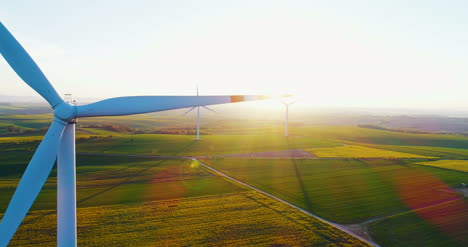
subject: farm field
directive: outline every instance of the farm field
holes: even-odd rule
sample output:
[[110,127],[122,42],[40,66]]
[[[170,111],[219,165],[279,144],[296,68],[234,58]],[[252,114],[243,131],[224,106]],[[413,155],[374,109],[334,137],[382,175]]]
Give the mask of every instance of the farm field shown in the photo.
[[[138,203],[146,201],[213,195],[243,191],[244,189],[213,175],[207,171],[198,167],[196,163],[189,160],[159,160],[150,158],[77,155],[77,201],[78,207],[85,207],[116,204]],[[2,172],[0,178],[0,211],[5,210],[8,202],[32,154],[19,152],[3,153],[0,157],[0,168]],[[33,210],[48,209],[56,208],[56,175],[54,170],[33,206]]]
[[317,157],[322,158],[386,158],[390,159],[403,158],[435,158],[431,157],[414,154],[392,151],[385,150],[355,145],[347,145],[345,146],[326,148],[322,148],[308,149],[304,150],[311,153]]
[[[146,114],[126,116],[100,117],[89,119],[84,117],[78,121],[76,128],[76,136],[99,135],[107,136],[112,135],[152,133],[164,134],[195,135],[196,124],[194,116],[180,116],[184,110],[179,111],[172,111],[169,115],[159,114]],[[203,116],[203,120],[201,132],[203,135],[208,134],[236,134],[240,135],[245,134],[279,134],[283,131],[281,122],[270,120],[258,120],[242,118],[239,117],[226,119],[213,118],[209,116]],[[0,136],[16,136],[31,135],[35,132],[29,133],[25,131],[32,130],[44,132],[50,125],[53,118],[52,114],[37,114],[25,115],[1,114],[1,102],[0,104]],[[296,127],[293,124],[292,128]]]
[[[124,116],[104,117],[97,117],[92,119],[88,119],[84,118],[79,120],[79,126],[98,125],[108,124],[111,123],[122,126],[123,125],[127,125],[135,128],[148,129],[157,126],[164,126],[173,125],[182,119],[179,117],[174,117],[152,116],[148,114],[143,115]],[[0,115],[0,118],[3,123],[13,124],[21,127],[38,128],[48,127],[53,119],[53,115],[51,114],[16,115],[7,114],[3,115]]]
[[468,161],[466,160],[437,160],[439,161],[435,161],[418,163],[420,165],[430,166],[435,167],[449,169],[459,171],[468,172]]
[[[239,186],[207,171],[191,160],[160,160],[149,158],[116,156],[77,155],[77,192],[79,227],[79,244],[86,246],[99,246],[104,244],[141,246],[156,244],[166,246],[176,246],[197,245],[211,243],[224,246],[253,245],[270,245],[274,244],[293,245],[311,243],[320,245],[335,244],[342,246],[368,246],[345,233],[278,202]],[[12,242],[10,246],[46,246],[55,245],[55,224],[49,224],[55,221],[56,194],[55,189],[56,176],[53,172],[26,219]],[[3,212],[31,154],[20,152],[9,152],[1,154],[0,163],[2,173],[0,187],[0,210]]]
[[244,153],[269,151],[295,149],[311,147],[338,146],[339,143],[333,141],[323,140],[316,140],[300,137],[293,137],[286,139],[281,136],[275,135],[211,135],[203,136],[201,142],[194,141],[194,136],[173,135],[145,134],[143,135],[130,135],[112,138],[105,138],[80,142],[77,145],[78,152],[106,153],[129,154],[166,155],[193,156],[199,156],[238,153]]
[[468,149],[458,148],[431,147],[429,146],[407,146],[385,145],[361,144],[359,145],[386,150],[416,154],[426,156],[433,156],[438,157],[441,159],[468,159]]
[[307,136],[313,139],[338,140],[368,144],[407,146],[443,147],[448,148],[456,148],[463,149],[468,147],[468,137],[457,135],[425,134],[415,134],[373,129],[363,128],[352,126],[316,126],[312,127],[295,128],[291,134]]
[[[117,156],[112,154],[171,156],[200,156],[206,164],[224,173],[301,207],[328,220],[342,224],[360,224],[370,219],[369,229],[374,239],[383,246],[429,246],[433,245],[454,246],[466,245],[465,226],[461,222],[452,225],[423,216],[441,214],[441,211],[431,211],[424,215],[416,213],[459,201],[465,206],[449,209],[452,219],[464,219],[466,201],[452,188],[468,181],[468,173],[436,168],[419,164],[433,161],[435,157],[450,159],[468,157],[468,151],[462,147],[467,138],[459,136],[402,133],[367,129],[362,133],[351,127],[317,127],[325,134],[317,137],[306,132],[285,138],[271,133],[262,135],[204,135],[201,142],[194,142],[194,137],[185,135],[121,133],[92,127],[83,127],[77,139],[77,161],[77,195],[81,226],[80,233],[85,245],[100,245],[99,235],[106,234],[106,221],[116,227],[116,233],[109,233],[116,242],[134,241],[138,245],[151,245],[155,238],[145,235],[144,229],[168,245],[181,245],[200,244],[209,241],[223,245],[265,245],[313,242],[326,245],[325,241],[341,243],[341,231],[323,233],[312,230],[299,235],[282,230],[283,236],[272,227],[282,221],[289,229],[294,222],[299,228],[304,216],[297,218],[285,213],[286,220],[276,218],[267,224],[249,223],[248,218],[255,219],[256,214],[265,215],[259,208],[249,212],[254,206],[243,201],[253,197],[250,190],[213,174],[189,160],[167,160],[155,157]],[[42,136],[22,136],[18,137],[0,137],[0,212],[4,211],[19,179]],[[54,222],[56,202],[56,175],[53,171],[18,236],[14,245],[28,245],[32,243],[48,243],[53,245],[55,231],[44,222]],[[235,208],[245,213],[246,218],[239,222],[233,235],[245,242],[235,242],[235,238],[208,236],[202,239],[196,236],[209,235],[204,228],[212,232],[226,231],[222,214],[233,215],[220,208],[210,208],[207,204],[227,206],[215,198],[237,201],[242,204]],[[315,154],[316,159],[264,159],[213,157],[218,155],[302,149]],[[385,138],[402,138],[400,145],[383,145]],[[50,231],[42,238],[29,236],[39,225],[40,231]],[[367,131],[378,131],[371,135],[372,141],[357,143]],[[93,215],[95,211],[106,220],[88,221],[86,215]],[[182,222],[181,218],[206,219],[207,223]],[[395,227],[404,228],[406,221],[412,222],[408,233],[402,230],[388,230]],[[413,143],[424,142],[427,137],[429,145],[446,145],[444,146],[412,146]],[[161,215],[160,221],[156,214],[146,214],[148,207]],[[409,240],[412,231],[421,241]],[[205,208],[207,213],[198,215],[194,212]],[[168,215],[161,213],[165,207],[171,209]],[[183,232],[174,231],[175,225],[180,225]],[[309,128],[292,128],[292,132],[304,130]],[[135,230],[128,230],[128,224],[135,225]],[[198,234],[187,234],[189,228]],[[145,220],[135,223],[137,217]],[[170,222],[179,222],[164,228]],[[263,200],[255,200],[265,206]],[[83,153],[106,154],[105,156]]]
[[[221,154],[244,153],[296,149],[314,147],[328,147],[342,145],[337,142],[326,140],[317,140],[301,137],[293,137],[286,139],[277,135],[211,135],[203,136],[200,142],[195,141],[193,136],[179,135],[155,134],[139,134],[135,135],[118,135],[110,137],[83,137],[77,136],[77,152],[94,153],[123,154],[160,155],[194,156],[217,155]],[[4,151],[25,150],[34,151],[42,137],[40,136],[26,136],[24,137],[0,137],[0,149]]]
[[52,114],[45,114],[23,115],[16,115],[6,114],[4,115],[0,115],[0,119],[2,123],[15,125],[19,127],[28,128],[34,128],[36,129],[41,128],[48,127],[53,119],[53,118]]
[[[255,192],[242,192],[215,196],[182,198],[173,200],[154,201],[128,205],[118,206],[87,207],[78,209],[78,246],[197,246],[201,245],[220,246],[369,246],[330,226],[289,207]],[[26,217],[26,223],[20,229],[12,242],[10,246],[23,246],[27,245],[42,246],[50,246],[55,245],[54,227],[49,223],[57,220],[54,211],[35,211]],[[37,238],[31,238],[31,231],[35,234]]]
[[376,221],[371,224],[373,233],[383,246],[435,246],[466,246],[468,242],[468,203],[466,198],[452,200],[438,205],[396,215],[391,217]]
[[[25,143],[36,142],[42,140],[43,136],[21,136],[19,137],[0,137],[0,144],[4,144],[15,143],[15,144],[20,143]],[[5,149],[1,149],[4,150],[5,152]],[[15,150],[17,150],[16,148]]]
[[[454,200],[458,200],[466,204],[461,195],[455,192],[451,187],[468,180],[468,173],[411,165],[414,160],[345,159],[339,160],[263,160],[227,159],[213,159],[204,161],[211,166],[235,178],[290,202],[324,218],[339,223],[347,224],[363,222],[370,219],[420,209]],[[446,241],[450,242],[451,234],[459,235],[465,233],[467,228],[462,225],[457,225],[449,229],[450,234],[445,232],[441,233]],[[384,238],[385,230],[374,236],[378,242]],[[464,209],[456,212],[457,217],[462,217],[468,212]],[[427,230],[422,234],[431,234]],[[426,246],[417,244],[412,246]],[[459,246],[455,244],[446,246]]]

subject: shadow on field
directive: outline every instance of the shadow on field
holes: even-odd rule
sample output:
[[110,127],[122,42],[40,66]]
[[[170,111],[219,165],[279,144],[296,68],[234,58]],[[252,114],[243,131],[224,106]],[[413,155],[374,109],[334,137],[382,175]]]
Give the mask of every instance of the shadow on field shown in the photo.
[[174,156],[177,156],[183,152],[187,151],[187,150],[198,141],[195,140],[193,140],[190,142],[182,148],[174,153]]
[[[297,160],[295,159],[290,159],[290,160],[293,164],[294,169],[296,177],[299,183],[299,186],[303,195],[305,205],[307,210],[310,211],[312,208],[312,206],[309,195],[308,196],[307,190],[301,175],[297,164]],[[290,147],[289,139],[287,140],[288,144],[288,149],[292,149],[291,145]]]
[[[90,195],[77,201],[77,208],[83,203],[94,198],[107,192],[120,186],[128,183],[133,178],[143,174],[147,171],[155,167],[155,166],[159,166],[163,164],[169,160],[161,160],[157,163],[156,163],[152,166],[147,167],[141,170],[137,173],[132,176],[118,182],[107,187],[100,191]],[[29,220],[25,219],[24,223],[33,223],[41,219],[46,216],[56,214],[57,212],[55,209],[54,211],[46,212],[43,213],[38,215],[34,218]],[[181,149],[174,153],[175,156],[189,149],[196,141],[194,140],[186,145]],[[136,166],[138,164],[131,164],[125,168],[119,169],[119,172],[125,173],[124,172],[132,167]]]
[[[150,166],[141,170],[133,176],[127,178],[109,186],[100,191],[90,195],[77,201],[77,208],[83,203],[98,196],[115,188],[128,183],[129,181],[135,177],[143,174],[150,169],[154,168],[154,166]],[[33,223],[41,219],[46,216],[56,214],[57,212],[56,210],[48,212],[45,212],[30,220],[25,220],[24,223]],[[154,165],[159,165],[163,164],[168,160],[163,160],[159,162]],[[129,165],[128,168],[129,168],[136,165]]]
[[[128,182],[129,181],[135,177],[143,174],[147,171],[155,167],[155,166],[159,166],[168,161],[166,160],[161,160],[160,162],[156,163],[152,166],[150,166],[141,170],[133,176],[129,177],[110,186],[102,190],[87,197],[81,199],[81,200],[77,201],[77,207],[82,203],[83,203],[102,194],[115,188],[121,185],[127,184]],[[192,141],[185,146],[181,149],[177,151],[174,155],[177,155],[185,151],[196,142]],[[123,172],[129,169],[132,167],[137,165],[135,164],[131,165],[127,167],[122,169],[119,170]]]
[[295,159],[291,159],[292,163],[293,161],[293,165],[295,172],[295,174],[299,183],[299,185],[301,189],[303,195],[304,201],[306,208],[308,211],[312,210],[312,206],[310,198],[307,192],[306,186],[305,186],[301,175],[297,165],[297,161]]
[[[98,196],[115,188],[122,185],[126,184],[135,177],[143,174],[147,171],[153,168],[154,168],[154,166],[150,166],[141,170],[133,176],[129,177],[110,186],[100,191],[81,199],[77,201],[77,207],[78,207],[83,203]],[[163,160],[155,164],[155,166],[158,166],[163,164],[168,161],[167,160]]]

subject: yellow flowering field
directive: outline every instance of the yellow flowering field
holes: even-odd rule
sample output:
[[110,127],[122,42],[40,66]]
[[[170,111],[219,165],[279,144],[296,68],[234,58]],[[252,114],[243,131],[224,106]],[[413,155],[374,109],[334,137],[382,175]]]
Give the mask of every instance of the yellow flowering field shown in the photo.
[[311,153],[317,157],[322,158],[434,158],[431,157],[414,154],[385,150],[379,149],[361,146],[355,145],[346,145],[346,146],[306,149],[304,150]]
[[[146,202],[141,204],[78,208],[78,246],[84,246],[350,246],[369,246],[364,243],[337,229],[304,214],[299,211],[256,192],[250,191],[216,196],[196,197],[184,199]],[[56,216],[54,211],[34,211],[28,216],[13,240],[10,246],[56,246],[55,225]]]
[[435,167],[443,168],[460,171],[468,172],[468,160],[440,160],[436,161],[426,162],[419,163],[417,164]]

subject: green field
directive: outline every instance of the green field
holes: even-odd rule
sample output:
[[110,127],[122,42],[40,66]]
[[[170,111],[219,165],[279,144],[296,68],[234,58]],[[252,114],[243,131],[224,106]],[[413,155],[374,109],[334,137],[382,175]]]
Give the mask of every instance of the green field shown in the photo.
[[[220,246],[253,245],[276,246],[302,246],[310,242],[317,246],[354,246],[352,238],[285,206],[211,173],[189,160],[166,160],[153,157],[117,156],[112,154],[131,154],[165,156],[202,156],[203,161],[224,173],[299,206],[328,220],[344,224],[357,224],[374,218],[369,230],[380,245],[385,246],[468,246],[467,200],[451,188],[468,182],[468,173],[459,166],[468,155],[468,137],[454,135],[414,134],[354,127],[293,127],[289,138],[283,137],[275,126],[263,126],[258,122],[250,126],[225,121],[219,129],[215,123],[209,123],[202,141],[196,142],[192,135],[179,135],[193,128],[183,123],[171,128],[181,117],[141,116],[119,117],[113,122],[141,130],[161,130],[180,134],[135,134],[138,132],[116,132],[98,126],[109,122],[109,118],[81,121],[77,133],[77,159],[77,191],[79,222],[79,244],[96,246],[103,245],[153,245],[157,242],[169,246],[203,245],[209,243]],[[19,179],[43,135],[0,136],[0,213],[4,211]],[[37,245],[49,246],[55,244],[55,223],[56,191],[56,174],[54,169],[12,245]],[[257,159],[213,158],[214,155],[288,150],[304,149],[316,155],[319,159]],[[25,131],[50,125],[50,115],[45,114],[35,121],[19,115],[1,124],[0,130],[16,126]],[[448,161],[433,161],[437,156]],[[154,128],[153,123],[161,120],[161,124]],[[102,155],[87,155],[83,153],[106,154]]]
[[334,147],[328,148],[324,148],[306,149],[304,150],[311,153],[317,157],[322,158],[386,158],[390,159],[405,158],[435,158],[431,157],[413,154],[379,149],[362,146],[354,145],[345,145],[347,146]]
[[[301,137],[294,137],[286,138],[276,135],[211,135],[203,136],[201,141],[195,141],[193,136],[180,135],[150,134],[123,135],[118,133],[112,136],[105,135],[97,136],[94,134],[86,134],[81,136],[77,136],[77,152],[90,153],[121,154],[127,154],[185,156],[200,156],[239,153],[246,153],[268,151],[309,148],[314,147],[327,147],[340,145],[338,142],[325,140],[317,140]],[[26,136],[22,137],[0,137],[0,150],[7,151],[21,150],[34,151],[42,137],[40,136]]]
[[294,129],[293,135],[302,135],[314,138],[328,140],[339,140],[360,143],[386,145],[409,146],[424,146],[435,147],[458,148],[463,149],[468,147],[468,137],[459,135],[426,134],[419,134],[405,133],[382,130],[371,129],[348,126],[319,126],[315,127],[307,127]]
[[435,247],[442,246],[466,246],[468,242],[468,202],[459,199],[445,203],[440,205],[398,215],[381,220],[372,223],[372,229],[374,234],[382,245],[391,247],[404,246],[431,246]]
[[[162,200],[185,197],[213,195],[243,191],[244,189],[213,175],[205,170],[199,168],[189,160],[160,160],[148,158],[77,155],[77,197],[78,207],[84,207],[117,204],[138,203],[143,201]],[[8,202],[29,160],[31,153],[5,153],[0,156],[0,168],[2,172],[0,187],[0,211],[5,210]],[[34,210],[56,208],[56,175],[53,171],[33,207]]]
[[2,123],[15,125],[19,127],[32,128],[36,129],[48,127],[52,121],[53,117],[52,114],[39,114],[35,115],[0,115],[0,120]]
[[[196,127],[196,122],[194,116],[181,116],[174,111],[172,114],[166,115],[160,113],[156,114],[143,114],[127,116],[99,117],[87,118],[83,118],[79,120],[76,126],[79,135],[79,130],[90,130],[93,132],[100,132],[98,126],[109,125],[116,127],[124,127],[131,131],[124,131],[125,134],[134,133],[147,133],[195,135]],[[283,133],[282,123],[278,121],[266,120],[257,120],[241,118],[220,119],[218,118],[214,119],[209,116],[202,116],[201,134],[205,135],[218,134],[235,134],[239,135],[246,134],[275,134],[277,135]],[[15,135],[31,135],[20,131],[13,131],[1,125],[10,125],[20,129],[38,130],[48,128],[53,118],[52,114],[40,114],[22,115],[0,114],[0,136]],[[114,135],[119,134],[115,131],[109,134]],[[294,129],[294,124],[290,127]],[[2,110],[0,104],[0,112]]]
[[200,156],[239,153],[244,153],[269,151],[295,149],[314,147],[335,146],[339,145],[336,141],[318,140],[300,137],[291,137],[287,139],[281,136],[273,135],[213,135],[203,136],[201,141],[195,141],[192,136],[176,135],[146,134],[142,135],[129,135],[110,138],[103,138],[91,140],[85,140],[77,144],[77,148],[78,152],[106,153],[127,154],[169,155],[190,156]]
[[[226,194],[218,196],[194,197],[160,201],[154,201],[137,204],[78,208],[78,245],[85,246],[350,246],[369,246],[336,229],[287,206],[255,192],[243,192],[234,194]],[[55,222],[56,216],[54,211],[33,211],[26,219],[12,242],[10,246],[56,246],[55,226],[49,222]]]
[[[451,187],[468,180],[468,174],[460,172],[411,165],[413,161],[405,160],[353,159],[331,160],[263,160],[229,159],[214,159],[204,161],[215,168],[233,177],[290,202],[324,218],[339,223],[359,223],[369,219],[419,209],[453,200],[460,200],[465,204],[461,196],[452,190]],[[459,234],[466,233],[466,228],[458,225],[450,229],[450,234],[442,233],[444,241],[449,241],[451,234]],[[381,234],[375,234],[377,241],[386,238],[384,230]],[[456,215],[462,217],[468,211],[464,210]]]
[[[193,160],[160,160],[152,158],[117,156],[77,155],[77,193],[79,225],[79,244],[87,246],[118,245],[145,246],[157,243],[167,246],[178,246],[212,244],[226,246],[249,245],[302,245],[306,243],[313,243],[319,245],[338,244],[342,246],[367,246],[344,233],[285,205],[256,193],[213,174],[202,168]],[[55,223],[56,191],[56,175],[54,170],[20,229],[10,245],[15,246],[35,245],[44,246],[55,245]],[[0,157],[0,169],[2,173],[0,181],[0,212],[4,211],[19,179],[32,153],[26,152],[5,152]]]

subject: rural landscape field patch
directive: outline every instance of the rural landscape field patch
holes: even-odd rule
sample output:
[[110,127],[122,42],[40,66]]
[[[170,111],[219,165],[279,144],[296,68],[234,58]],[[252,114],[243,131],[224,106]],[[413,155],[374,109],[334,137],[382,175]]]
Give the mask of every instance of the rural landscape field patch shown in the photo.
[[466,160],[440,160],[436,161],[426,162],[419,163],[417,164],[429,166],[442,168],[455,170],[459,171],[468,172],[468,161]]
[[432,156],[437,157],[441,159],[468,159],[468,149],[458,148],[435,147],[427,146],[410,146],[388,145],[382,145],[368,144],[360,143],[359,145],[380,149],[408,153],[420,155],[425,156]]
[[388,158],[392,159],[401,158],[434,158],[415,154],[399,152],[379,149],[362,146],[354,145],[345,145],[347,146],[331,147],[323,148],[307,149],[305,150],[320,158]]
[[468,203],[462,199],[454,200],[438,205],[421,209],[413,212],[409,212],[397,215],[377,221],[372,223],[372,229],[376,237],[383,246],[397,247],[398,246],[431,246],[435,247],[442,246],[466,246],[468,242]]
[[[192,136],[149,134],[113,134],[107,130],[83,128],[85,133],[77,140],[77,195],[79,219],[79,242],[85,245],[101,245],[102,241],[132,245],[152,245],[156,240],[167,245],[201,245],[210,242],[225,246],[248,245],[302,245],[310,242],[318,245],[336,243],[353,246],[355,239],[327,225],[318,226],[303,215],[290,211],[266,198],[260,199],[248,189],[208,171],[192,160],[157,158],[143,155],[203,156],[203,162],[224,173],[274,195],[328,220],[343,224],[357,224],[374,219],[369,229],[374,239],[383,246],[400,246],[404,243],[410,243],[414,246],[441,246],[458,246],[466,243],[466,200],[453,188],[468,181],[468,175],[459,168],[465,161],[434,161],[434,156],[450,159],[468,157],[466,149],[447,147],[378,145],[369,143],[356,143],[334,139],[294,136],[287,138],[270,135],[219,135],[203,136],[201,142],[195,142]],[[53,171],[14,241],[14,245],[54,245],[56,229],[47,222],[55,222],[56,192],[56,170]],[[4,211],[33,152],[41,137],[25,136],[21,137],[1,137],[0,146],[3,151],[0,157],[0,211]],[[225,154],[246,154],[259,152],[303,149],[315,154],[315,159],[228,158],[214,155]],[[236,220],[228,230],[228,218]],[[272,209],[275,213],[271,220],[266,217]],[[110,232],[106,224],[115,226],[115,232]],[[464,141],[458,137],[451,140],[456,143]],[[443,166],[448,169],[434,168],[431,164]],[[406,135],[407,141],[417,137]],[[449,139],[443,139],[445,144],[452,143]],[[411,232],[419,239],[413,241]],[[440,214],[451,221],[436,216]]]
[[[224,246],[253,245],[306,245],[307,243],[326,244],[338,243],[342,246],[365,246],[367,245],[343,232],[289,207],[238,185],[221,177],[214,175],[191,160],[164,160],[141,157],[86,155],[77,155],[77,193],[79,244],[87,246],[114,245],[151,245],[156,243],[168,246],[203,245],[209,243],[217,243]],[[56,190],[56,176],[54,171],[41,192],[32,209],[10,245],[15,246],[33,245],[44,246],[56,245],[56,225],[49,222],[55,222]],[[2,175],[0,186],[1,210],[5,209],[31,154],[27,152],[8,152],[0,158],[1,167],[11,172]]]
[[[84,155],[77,155],[77,201],[78,207],[84,207],[117,204],[139,203],[144,201],[161,200],[198,196],[214,195],[241,191],[245,190],[197,166],[193,165],[191,160],[163,160],[151,158],[139,157]],[[12,152],[3,154],[0,158],[2,173],[0,187],[0,210],[5,210],[11,197],[32,153],[24,152]],[[56,208],[56,172],[53,171],[33,206],[33,210],[48,209]]]
[[[468,174],[460,172],[413,165],[410,160],[365,159],[319,160],[259,160],[229,159],[225,158],[204,161],[209,165],[231,176],[301,207],[328,220],[340,223],[359,223],[371,219],[417,210],[421,210],[457,200],[463,200],[463,196],[451,188],[468,179]],[[465,231],[463,224],[447,227],[443,232],[440,228],[435,228],[448,242],[455,243],[461,240],[452,241],[453,236]],[[452,211],[453,217],[464,218],[467,210],[462,207]],[[385,239],[385,230],[374,236],[376,240]],[[427,218],[424,222],[432,227],[434,223]],[[424,246],[424,241],[419,243],[413,246]],[[424,232],[421,234],[430,234],[430,231]]]
[[77,143],[77,152],[104,153],[129,154],[162,155],[199,156],[242,153],[296,149],[311,147],[331,147],[339,145],[336,141],[321,140],[299,137],[293,137],[286,139],[277,135],[211,135],[203,136],[201,141],[195,141],[193,136],[175,135],[129,135],[89,140],[84,140]]
[[[220,246],[368,246],[368,245],[329,225],[304,214],[288,206],[273,200],[256,192],[243,192],[216,196],[198,197],[174,200],[156,201],[120,206],[87,207],[78,209],[78,244],[85,246],[196,246],[201,245]],[[52,211],[33,211],[26,219],[13,240],[10,246],[23,246],[27,245],[44,246],[56,245],[55,226],[49,222],[55,222],[56,214]]]
[[362,128],[355,126],[315,126],[296,129],[294,133],[312,138],[316,138],[328,140],[340,140],[361,143],[383,145],[412,146],[440,147],[464,149],[468,147],[468,139],[466,136],[451,134],[443,134],[429,133],[421,134],[397,132],[393,131]]

